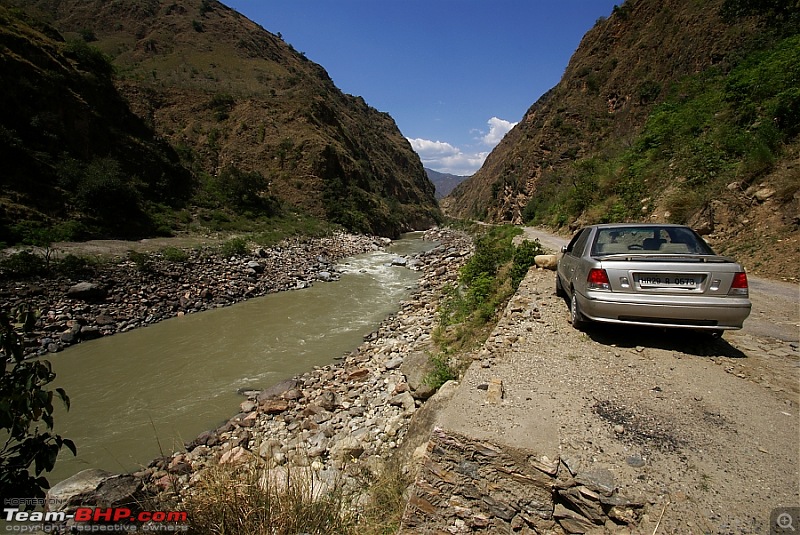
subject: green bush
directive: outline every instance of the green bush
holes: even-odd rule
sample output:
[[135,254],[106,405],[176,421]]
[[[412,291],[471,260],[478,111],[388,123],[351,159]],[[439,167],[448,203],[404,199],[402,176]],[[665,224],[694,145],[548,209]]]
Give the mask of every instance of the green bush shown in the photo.
[[423,383],[435,389],[439,388],[448,381],[458,379],[458,370],[451,365],[448,356],[442,353],[431,355],[429,359],[432,369],[423,379]]
[[93,261],[85,257],[78,256],[73,254],[67,254],[58,260],[55,265],[55,269],[60,273],[66,276],[74,278],[80,278],[85,277],[93,273],[95,266]]
[[514,249],[512,265],[510,274],[512,287],[515,291],[519,286],[520,282],[523,280],[531,266],[535,265],[534,257],[544,252],[538,239],[531,241],[525,240]]
[[128,253],[128,259],[134,263],[138,271],[144,272],[148,272],[152,270],[152,259],[150,254],[129,250]]
[[162,257],[169,262],[180,263],[186,262],[190,258],[187,252],[179,248],[175,247],[166,247],[161,252]]
[[12,279],[24,279],[44,275],[47,270],[44,258],[40,255],[36,254],[29,250],[23,250],[8,256],[0,261],[0,268],[6,277]]
[[226,257],[247,255],[249,252],[248,243],[246,239],[241,237],[236,237],[229,240],[222,244],[220,252],[222,256]]

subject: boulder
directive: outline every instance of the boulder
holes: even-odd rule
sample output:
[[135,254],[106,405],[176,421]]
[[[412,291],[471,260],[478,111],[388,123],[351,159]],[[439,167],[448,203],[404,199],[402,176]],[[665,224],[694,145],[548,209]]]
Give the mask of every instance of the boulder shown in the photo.
[[543,269],[547,269],[555,271],[557,267],[557,255],[549,254],[547,255],[537,255],[534,257],[534,261],[537,267],[539,267]]
[[413,352],[406,355],[403,362],[399,368],[404,375],[415,399],[427,399],[435,393],[435,389],[426,383],[425,379],[434,369],[427,352]]
[[101,286],[94,283],[86,282],[80,282],[67,289],[67,298],[91,302],[100,301],[104,300],[107,294],[106,290]]
[[119,507],[124,506],[132,507],[141,501],[142,482],[130,475],[116,475],[100,469],[87,469],[53,486],[47,493],[48,505],[50,511],[67,511],[82,506]]
[[276,384],[260,392],[257,397],[257,402],[262,403],[267,400],[276,399],[286,392],[292,389],[298,388],[302,384],[295,379],[287,379]]
[[262,263],[255,261],[249,261],[246,265],[248,269],[250,269],[256,273],[259,274],[263,273],[265,269],[265,267]]

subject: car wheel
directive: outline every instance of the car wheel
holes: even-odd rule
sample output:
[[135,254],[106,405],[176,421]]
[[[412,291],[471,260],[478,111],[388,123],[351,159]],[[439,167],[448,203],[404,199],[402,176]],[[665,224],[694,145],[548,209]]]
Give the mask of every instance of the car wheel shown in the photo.
[[562,285],[560,278],[560,277],[557,272],[556,275],[555,288],[556,296],[561,297],[566,297],[566,293]]
[[576,293],[573,288],[572,296],[570,300],[570,319],[572,324],[574,328],[579,329],[584,325],[585,321],[579,307]]

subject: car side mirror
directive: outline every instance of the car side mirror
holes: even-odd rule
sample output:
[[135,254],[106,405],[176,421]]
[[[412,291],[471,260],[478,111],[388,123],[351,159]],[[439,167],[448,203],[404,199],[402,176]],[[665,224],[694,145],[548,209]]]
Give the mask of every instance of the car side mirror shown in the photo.
[[567,247],[568,247],[567,245],[563,245],[561,248],[561,252],[564,253],[568,252],[567,251]]

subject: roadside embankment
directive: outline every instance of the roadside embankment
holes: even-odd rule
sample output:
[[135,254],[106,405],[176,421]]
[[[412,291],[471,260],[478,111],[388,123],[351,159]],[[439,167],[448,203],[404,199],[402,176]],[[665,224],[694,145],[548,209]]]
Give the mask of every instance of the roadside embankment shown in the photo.
[[797,345],[773,340],[774,351],[763,353],[767,341],[744,344],[751,337],[737,333],[721,339],[687,331],[595,325],[580,331],[570,326],[566,302],[554,294],[554,272],[531,269],[443,411],[439,415],[406,511],[401,533],[689,533],[747,534],[769,532],[777,514],[795,514],[800,500],[800,458],[796,449],[800,430],[800,383],[798,373],[800,361]]

